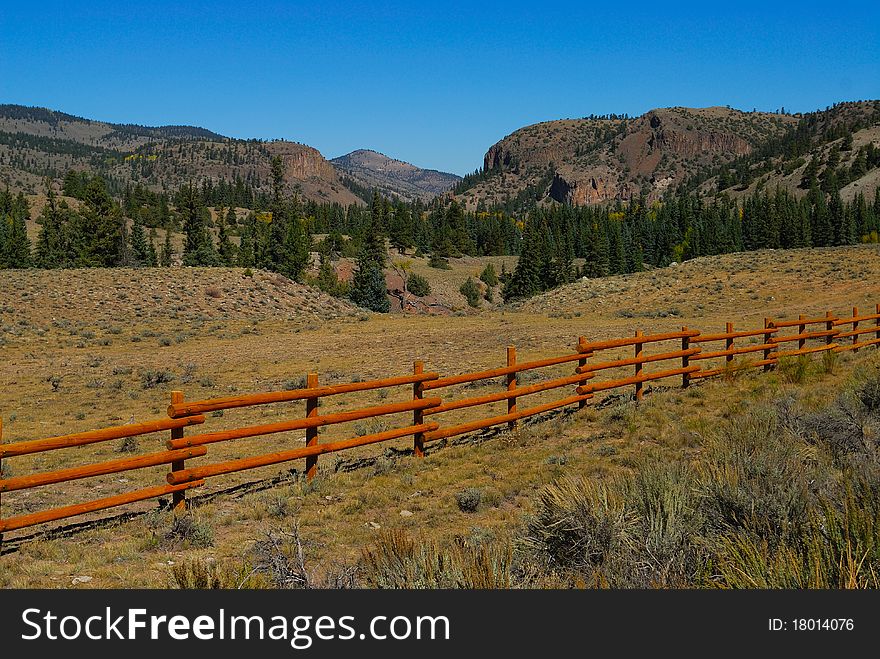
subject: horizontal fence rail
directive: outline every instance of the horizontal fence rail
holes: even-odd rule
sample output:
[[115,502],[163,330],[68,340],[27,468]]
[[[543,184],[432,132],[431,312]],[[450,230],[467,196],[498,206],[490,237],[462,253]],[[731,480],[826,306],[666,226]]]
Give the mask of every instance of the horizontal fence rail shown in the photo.
[[[424,457],[426,444],[501,425],[513,431],[521,420],[568,406],[584,407],[598,392],[632,388],[632,400],[641,401],[647,383],[679,377],[684,388],[693,382],[750,368],[773,369],[783,359],[829,352],[855,351],[880,344],[880,304],[868,315],[853,307],[851,316],[806,317],[788,320],[764,319],[763,328],[737,329],[728,322],[724,332],[706,333],[686,326],[676,331],[591,340],[578,336],[574,352],[519,363],[515,346],[507,346],[506,363],[494,368],[445,376],[425,370],[423,361],[415,361],[412,374],[356,382],[320,385],[318,373],[308,373],[303,388],[186,402],[183,392],[173,391],[165,418],[42,439],[2,443],[3,427],[0,418],[0,459],[4,460],[168,431],[164,451],[0,479],[0,494],[170,464],[163,483],[97,499],[0,519],[1,533],[167,496],[176,511],[186,508],[185,492],[203,485],[207,479],[304,459],[303,473],[310,480],[317,475],[319,456],[411,437],[414,456]],[[303,401],[302,415],[279,409],[287,418],[276,422],[210,430],[187,435],[185,429],[205,425],[207,413],[292,402]],[[258,454],[199,464],[220,442],[268,436],[304,430],[304,436],[281,440],[304,442],[298,446],[276,450],[248,449]],[[410,386],[410,399],[320,414],[320,399],[377,390],[384,399],[390,388]],[[393,428],[322,443],[319,429],[383,416]],[[494,387],[499,390],[479,395],[456,395],[449,390]],[[521,406],[523,398],[542,393],[546,395],[528,406]],[[460,417],[464,410],[476,411],[478,418]],[[560,375],[558,368],[569,364],[573,369]],[[442,415],[459,412],[454,419]],[[558,389],[552,400],[543,400]]]

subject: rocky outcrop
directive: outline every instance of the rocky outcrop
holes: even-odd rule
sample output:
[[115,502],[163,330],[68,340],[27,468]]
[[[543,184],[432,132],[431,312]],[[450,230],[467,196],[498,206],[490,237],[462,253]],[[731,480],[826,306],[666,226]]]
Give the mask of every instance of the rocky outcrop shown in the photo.
[[296,179],[300,180],[317,178],[340,183],[337,173],[333,167],[321,154],[316,148],[293,142],[280,141],[271,143],[267,146],[271,154],[281,156],[284,163],[285,178],[289,180]]
[[[491,175],[475,183],[473,188],[461,193],[467,206],[474,209],[482,200],[490,205],[514,198],[527,188],[544,188],[547,200],[583,205],[618,200],[625,201],[644,194],[651,200],[659,198],[669,186],[706,168],[751,153],[755,145],[780,134],[798,121],[792,116],[740,112],[729,108],[716,107],[703,109],[671,108],[653,110],[636,119],[604,118],[570,119],[540,123],[516,131],[489,148],[484,157],[483,167]],[[549,166],[553,175],[548,184],[546,177]]]

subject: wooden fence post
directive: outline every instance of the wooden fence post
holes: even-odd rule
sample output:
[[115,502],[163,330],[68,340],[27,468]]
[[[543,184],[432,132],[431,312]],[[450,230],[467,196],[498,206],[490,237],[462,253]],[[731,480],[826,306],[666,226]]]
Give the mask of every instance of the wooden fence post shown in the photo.
[[[731,351],[734,347],[734,339],[730,337],[726,339],[726,350]],[[734,326],[732,322],[726,322],[726,333],[730,335],[733,331]],[[734,358],[732,354],[726,355],[726,362],[731,363]]]
[[[516,365],[516,346],[507,346],[507,367]],[[508,392],[515,391],[517,387],[517,372],[507,374],[507,388]],[[517,410],[517,404],[516,397],[512,397],[508,399],[508,414],[514,414]],[[518,422],[515,420],[508,422],[508,429],[512,431],[517,428]]]
[[[186,507],[186,502],[185,491],[182,490],[172,493],[172,508],[176,513],[185,511]],[[171,405],[179,404],[184,402],[184,393],[181,391],[171,391]],[[171,429],[171,441],[184,438],[184,428]],[[171,463],[171,469],[172,472],[185,470],[185,460],[180,460]]]
[[[854,319],[858,316],[859,311],[858,307],[853,307],[852,312]],[[852,345],[858,344],[859,336],[855,334],[852,337]],[[858,329],[859,323],[858,321],[853,321],[852,326],[852,331],[856,331]],[[858,352],[859,349],[857,347],[853,348],[853,352]]]
[[[317,473],[317,465],[318,455],[306,457],[306,471],[307,481],[312,481]],[[318,408],[319,398],[317,397],[310,397],[306,399],[306,417],[309,418],[318,416]],[[316,446],[318,442],[318,427],[306,428],[306,447]],[[318,386],[318,373],[307,373],[307,388],[314,388]]]
[[[638,401],[642,400],[643,392],[643,383],[638,381],[635,385],[635,400]],[[642,358],[643,354],[643,343],[636,343],[634,346],[635,358],[638,359]],[[643,369],[643,364],[638,362],[635,366],[635,376],[638,377],[642,375]],[[643,336],[643,332],[641,330],[637,330],[635,334],[636,338]]]
[[[806,339],[802,338],[798,340],[798,349],[800,350],[804,348],[806,344]],[[806,325],[801,323],[798,327],[798,334],[804,334],[806,331]],[[807,317],[803,314],[799,314],[799,320],[803,320]]]
[[[681,340],[681,350],[684,351],[688,350],[690,346],[690,337],[684,336]],[[685,388],[689,387],[690,383],[690,374],[686,372],[682,374],[682,387]],[[689,355],[682,355],[681,362],[682,368],[687,368],[689,365]],[[682,326],[681,331],[686,333],[689,329],[685,326]]]
[[[413,448],[415,457],[424,458],[424,433],[420,432],[414,434],[414,443]],[[415,382],[413,385],[413,401],[420,400],[423,398],[423,382]],[[424,419],[423,410],[417,409],[413,411],[413,425],[421,425]],[[424,366],[423,361],[415,361],[413,367],[413,373],[417,375],[424,373]]]
[[[878,340],[880,340],[880,316],[875,321],[875,325],[878,327],[875,337]],[[875,313],[878,315],[880,315],[880,303],[877,303]],[[877,348],[880,348],[880,344],[878,344]]]
[[[826,313],[826,331],[833,331],[834,325],[833,316],[832,311],[828,310]],[[825,337],[825,341],[826,345],[832,344],[834,338],[830,334]]]
[[[773,329],[773,324],[770,318],[764,318],[764,329]],[[763,350],[763,359],[765,362],[770,359],[770,354],[773,348]],[[763,372],[769,372],[773,365],[769,363],[765,363],[763,367]],[[764,334],[764,344],[768,343],[772,333],[766,332]]]
[[[585,367],[587,363],[587,359],[585,357],[578,360],[578,367]],[[585,408],[587,404],[587,400],[581,400],[578,404],[578,409],[582,409]],[[578,345],[586,344],[586,336],[579,336],[578,341]],[[586,379],[578,383],[580,385],[584,385],[589,381]]]

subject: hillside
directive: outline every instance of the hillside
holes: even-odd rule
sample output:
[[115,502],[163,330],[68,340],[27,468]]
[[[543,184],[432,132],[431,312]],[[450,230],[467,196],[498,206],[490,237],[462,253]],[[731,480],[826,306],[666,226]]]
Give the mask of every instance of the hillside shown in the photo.
[[[649,201],[657,200],[666,190],[697,181],[705,184],[705,191],[714,191],[718,174],[726,164],[767,172],[760,185],[785,185],[799,179],[814,150],[822,160],[827,154],[827,141],[838,127],[855,130],[853,157],[858,153],[858,147],[877,142],[877,128],[880,122],[877,102],[844,103],[827,110],[803,116],[742,111],[725,107],[656,109],[634,119],[621,117],[572,119],[544,122],[519,129],[488,149],[481,171],[467,178],[455,188],[456,196],[472,209],[479,203],[520,206],[533,200],[562,202],[579,205],[628,200],[644,195]],[[795,164],[795,157],[785,159],[794,136],[809,133],[800,143],[807,152],[796,166],[783,167],[783,163]],[[859,185],[869,188],[867,179]]]
[[[866,313],[877,299],[880,268],[876,245],[817,250],[768,251],[699,259],[678,267],[574,284],[522,306],[473,315],[444,317],[361,315],[354,321],[296,314],[293,301],[278,314],[259,300],[282,299],[271,274],[256,272],[251,282],[238,270],[87,270],[64,272],[5,271],[0,302],[0,405],[6,441],[26,440],[152,418],[165,413],[170,389],[182,389],[190,400],[298,386],[307,372],[319,372],[321,385],[406,374],[416,358],[443,375],[503,366],[506,345],[516,345],[520,361],[559,355],[582,335],[597,339],[626,336],[636,329],[652,332],[672,331],[684,325],[711,331],[730,320],[739,329],[758,326],[763,315],[785,318],[822,315],[828,308],[845,315],[856,304]],[[362,452],[320,459],[320,477],[308,486],[290,478],[293,463],[209,481],[197,495],[204,498],[194,512],[195,521],[210,532],[210,543],[190,544],[172,534],[172,513],[158,512],[154,501],[131,505],[132,510],[152,513],[98,528],[82,528],[72,537],[39,537],[0,557],[0,586],[67,586],[80,574],[92,579],[72,583],[82,587],[155,587],[170,583],[172,566],[193,559],[236,565],[253,559],[254,546],[270,531],[290,531],[298,522],[308,560],[328,567],[355,561],[389,529],[448,543],[456,536],[478,542],[503,541],[535,513],[543,487],[567,475],[603,479],[632,471],[640,460],[692,460],[710,449],[714,432],[735,417],[795,396],[811,414],[846,388],[850,372],[876,372],[876,349],[842,356],[824,372],[819,358],[805,374],[790,367],[768,375],[754,370],[728,380],[711,380],[682,392],[673,381],[651,388],[638,408],[612,392],[578,412],[541,425],[524,424],[520,433],[470,437],[436,448],[422,462],[401,454],[409,441],[363,448]],[[4,510],[10,515],[102,496],[157,482],[163,467],[3,495]],[[70,458],[58,453],[11,461],[12,476],[120,457],[120,446],[113,442],[82,447]],[[261,424],[302,412],[302,403],[217,413],[208,420],[214,430]],[[301,447],[302,432],[212,445],[212,456],[236,458],[277,447]],[[397,398],[372,391],[326,399],[326,412],[409,399],[405,388]],[[474,512],[461,510],[456,496],[466,488],[479,488],[482,502]],[[498,379],[479,389],[468,383],[451,396],[473,396],[502,390]],[[166,436],[141,437],[139,451],[159,450]],[[351,427],[321,428],[321,441],[344,437]],[[798,446],[797,454],[816,464],[816,447]],[[571,364],[547,372],[547,377],[571,375]],[[535,405],[554,392],[538,392],[526,400]],[[17,532],[4,537],[4,549],[13,549]],[[207,296],[204,289],[214,284],[224,297]],[[260,478],[265,484],[230,491]],[[364,468],[347,471],[362,456]],[[383,429],[365,424],[357,432]],[[85,519],[112,515],[102,511]]]
[[39,191],[46,176],[59,182],[70,168],[103,174],[117,190],[129,183],[139,183],[155,190],[174,190],[184,183],[206,179],[231,183],[241,181],[258,193],[269,191],[271,157],[278,155],[284,159],[286,181],[291,188],[307,199],[340,203],[345,205],[363,202],[344,185],[333,166],[315,149],[306,145],[281,140],[268,142],[227,138],[205,129],[185,126],[148,127],[95,121],[45,109],[11,105],[0,105],[0,178],[12,188],[34,193]]
[[[267,319],[310,322],[359,317],[366,312],[347,302],[327,296],[315,288],[301,285],[273,273],[258,270],[246,277],[243,269],[223,268],[178,268],[104,269],[92,268],[63,270],[7,270],[2,273],[3,285],[0,289],[0,309],[4,321],[16,324],[20,329],[37,327],[50,320],[62,328],[84,323],[101,327],[120,326],[133,327],[154,321],[169,324],[199,325],[210,320],[259,322]],[[19,335],[10,324],[10,339]]]
[[420,200],[427,201],[447,191],[461,179],[458,175],[427,169],[421,169],[409,163],[394,159],[372,150],[360,149],[331,160],[334,166],[358,185],[368,190],[377,189],[382,193],[392,197],[398,197],[408,201]]

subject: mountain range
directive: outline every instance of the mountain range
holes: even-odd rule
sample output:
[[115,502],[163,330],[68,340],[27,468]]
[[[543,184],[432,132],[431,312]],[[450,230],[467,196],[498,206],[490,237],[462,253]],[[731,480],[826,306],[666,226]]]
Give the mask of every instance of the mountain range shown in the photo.
[[465,177],[415,166],[364,148],[328,161],[316,148],[295,142],[233,139],[193,125],[152,127],[96,121],[48,109],[0,104],[0,183],[32,193],[39,191],[46,177],[59,182],[70,169],[98,171],[106,177],[113,191],[135,183],[157,190],[172,191],[186,182],[207,180],[247,185],[256,193],[270,191],[270,162],[275,155],[283,157],[286,182],[305,199],[349,205],[367,203],[373,190],[401,199],[428,201],[438,196],[457,199],[468,209],[498,206],[514,212],[535,203],[598,204],[644,198],[657,201],[667,190],[683,188],[741,196],[770,185],[805,194],[806,181],[838,175],[843,198],[853,197],[860,189],[871,193],[880,183],[877,155],[880,144],[880,101],[845,102],[808,114],[748,112],[727,107],[654,109],[638,117],[619,115],[554,120],[523,127],[490,146],[479,169]]

